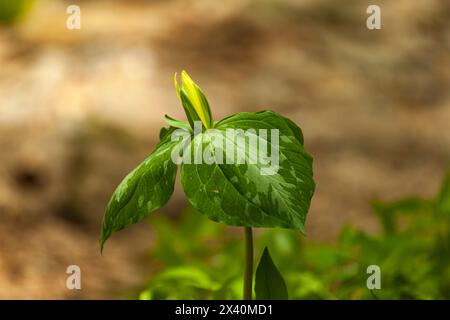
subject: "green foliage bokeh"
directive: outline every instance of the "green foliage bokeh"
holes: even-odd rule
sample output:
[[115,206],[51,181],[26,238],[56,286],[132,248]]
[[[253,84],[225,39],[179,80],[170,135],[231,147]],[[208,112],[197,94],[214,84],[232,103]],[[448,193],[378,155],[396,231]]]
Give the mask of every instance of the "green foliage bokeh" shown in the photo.
[[[267,245],[288,286],[290,299],[450,299],[450,174],[448,174],[438,195],[430,199],[414,197],[388,203],[374,202],[373,209],[380,222],[381,232],[375,236],[349,226],[343,228],[337,244],[325,244],[303,239],[296,230],[266,229],[255,236],[255,252],[259,255]],[[162,214],[155,214],[150,218],[152,227],[158,238],[150,253],[151,262],[158,263],[158,272],[152,275],[139,297],[143,299],[240,299],[242,292],[242,259],[241,230],[215,223],[198,214],[192,209],[187,209],[178,221],[171,220]],[[370,291],[366,286],[368,275],[366,271],[369,265],[378,265],[381,269],[381,290]]]
[[33,0],[0,0],[0,23],[11,23],[18,19],[21,15],[29,9],[32,4]]

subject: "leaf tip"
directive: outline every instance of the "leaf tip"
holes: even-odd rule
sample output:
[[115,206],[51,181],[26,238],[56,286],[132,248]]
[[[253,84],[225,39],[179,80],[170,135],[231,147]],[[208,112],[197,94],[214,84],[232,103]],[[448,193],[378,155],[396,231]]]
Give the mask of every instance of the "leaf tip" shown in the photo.
[[267,246],[265,246],[263,253],[261,256],[256,272],[255,277],[255,288],[256,298],[259,300],[283,300],[288,299],[288,294],[286,284],[279,270],[278,270],[271,257]]
[[103,226],[101,232],[98,242],[99,240],[100,254],[103,256],[104,245],[108,237],[109,236],[105,236]]

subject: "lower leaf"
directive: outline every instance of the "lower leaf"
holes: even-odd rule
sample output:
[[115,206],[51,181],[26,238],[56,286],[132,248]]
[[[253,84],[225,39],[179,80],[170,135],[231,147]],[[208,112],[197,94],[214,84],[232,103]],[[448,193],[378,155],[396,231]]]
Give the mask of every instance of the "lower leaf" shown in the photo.
[[171,157],[172,150],[178,142],[174,142],[170,141],[170,134],[165,134],[163,142],[160,142],[150,156],[136,168],[126,176],[116,189],[111,198],[107,206],[102,225],[100,239],[99,239],[101,251],[105,242],[113,232],[117,232],[127,226],[137,222],[148,216],[148,214],[162,207],[170,198],[173,192],[177,169],[177,165],[172,162]]
[[255,284],[255,292],[257,300],[288,300],[288,295],[287,288],[284,280],[281,274],[273,262],[267,247],[265,247],[264,251],[259,263],[256,271]]

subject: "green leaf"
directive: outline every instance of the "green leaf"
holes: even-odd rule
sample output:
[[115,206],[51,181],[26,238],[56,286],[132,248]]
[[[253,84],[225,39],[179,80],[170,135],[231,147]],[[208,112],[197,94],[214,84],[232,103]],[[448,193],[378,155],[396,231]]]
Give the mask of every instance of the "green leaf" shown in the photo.
[[301,145],[304,145],[304,137],[301,129],[291,120],[285,117],[282,117],[291,130],[294,134],[295,137],[297,138]]
[[179,120],[177,120],[167,115],[165,115],[165,119],[166,123],[175,128],[177,128],[184,129],[188,131],[192,131],[190,124]]
[[171,155],[172,150],[178,142],[172,142],[170,139],[170,132],[174,129],[171,128],[162,135],[163,139],[157,146],[150,156],[125,177],[114,192],[107,206],[103,220],[99,242],[102,251],[105,242],[113,232],[119,231],[127,226],[137,222],[148,216],[148,214],[162,207],[170,198],[173,192],[175,179],[177,170],[177,166],[172,162]]
[[287,288],[284,280],[281,274],[273,262],[267,247],[265,247],[264,251],[259,263],[256,271],[255,284],[255,292],[257,300],[288,300],[288,295]]
[[[312,169],[312,158],[305,150],[298,136],[298,132],[294,132],[284,118],[272,111],[253,113],[240,113],[219,121],[215,127],[215,135],[221,136],[223,140],[234,144],[235,150],[245,147],[245,154],[249,157],[258,153],[250,143],[243,145],[237,143],[237,139],[227,139],[226,129],[269,129],[267,134],[268,150],[274,150],[274,143],[270,137],[270,129],[279,129],[279,167],[276,173],[262,163],[226,164],[208,164],[203,161],[199,164],[188,164],[183,162],[181,172],[181,179],[186,195],[193,206],[212,220],[234,226],[263,227],[279,227],[303,230],[306,217],[315,187]],[[196,136],[191,145],[194,154],[196,145],[202,145],[203,150],[210,149],[214,155],[221,155],[226,158],[225,151],[212,142],[211,136],[206,132]],[[249,139],[255,138],[255,134],[247,130]]]
[[163,127],[160,130],[159,137],[160,141],[161,139],[162,141],[169,132],[170,128],[167,128]]

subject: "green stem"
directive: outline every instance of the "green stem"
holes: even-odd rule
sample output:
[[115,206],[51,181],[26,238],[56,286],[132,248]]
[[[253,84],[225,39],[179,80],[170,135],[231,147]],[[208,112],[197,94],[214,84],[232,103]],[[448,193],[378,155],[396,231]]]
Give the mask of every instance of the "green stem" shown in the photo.
[[244,259],[244,275],[243,298],[245,300],[252,300],[252,296],[253,266],[253,244],[252,227],[244,227],[245,254]]

